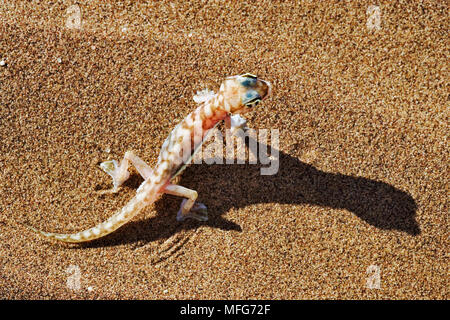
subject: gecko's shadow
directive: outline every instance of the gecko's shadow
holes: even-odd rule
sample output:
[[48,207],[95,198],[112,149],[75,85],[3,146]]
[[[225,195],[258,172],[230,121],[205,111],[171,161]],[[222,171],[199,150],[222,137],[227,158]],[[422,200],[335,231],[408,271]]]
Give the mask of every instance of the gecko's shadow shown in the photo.
[[[241,231],[241,227],[232,221],[226,220],[222,216],[232,208],[239,208],[258,203],[303,204],[309,204],[336,209],[346,209],[371,225],[384,230],[399,230],[414,236],[420,234],[420,229],[415,217],[417,206],[414,199],[406,192],[398,189],[386,183],[365,178],[324,172],[285,153],[279,151],[279,171],[273,175],[260,175],[260,169],[269,165],[253,164],[236,165],[238,164],[190,165],[183,174],[179,184],[198,191],[199,196],[198,200],[208,206],[209,218],[207,222],[188,221],[181,223],[177,222],[175,217],[182,199],[166,195],[154,205],[158,214],[153,218],[129,222],[118,231],[102,239],[83,245],[84,246],[112,246],[126,243],[141,242],[148,242],[167,238],[183,229],[191,229],[203,225],[226,230]],[[257,146],[262,147],[274,154],[274,150],[262,143]],[[137,187],[141,181],[132,178],[132,187]]]

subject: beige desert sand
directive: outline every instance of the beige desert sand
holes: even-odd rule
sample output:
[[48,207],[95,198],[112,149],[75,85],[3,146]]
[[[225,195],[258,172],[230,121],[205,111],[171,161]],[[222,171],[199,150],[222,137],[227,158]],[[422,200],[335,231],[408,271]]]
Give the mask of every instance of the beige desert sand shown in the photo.
[[[448,198],[449,194],[448,141],[448,37],[449,18],[447,1],[400,2],[386,1],[366,2],[306,1],[302,2],[242,1],[136,2],[92,1],[74,6],[72,1],[30,3],[16,0],[0,3],[0,105],[0,299],[260,299],[448,299]],[[192,94],[205,88],[216,90],[224,76],[252,72],[273,83],[273,95],[247,117],[249,126],[256,129],[279,129],[279,173],[267,176],[260,175],[261,164],[223,165],[191,165],[183,174],[179,184],[199,191],[199,200],[208,206],[210,219],[205,223],[194,221],[179,223],[175,218],[181,199],[166,195],[118,231],[105,238],[83,245],[69,245],[46,241],[24,227],[24,223],[46,231],[76,232],[105,220],[129,200],[142,180],[135,171],[119,194],[99,196],[95,191],[111,188],[110,178],[97,166],[102,160],[119,159],[130,149],[154,166],[160,147],[169,131],[196,106]]]

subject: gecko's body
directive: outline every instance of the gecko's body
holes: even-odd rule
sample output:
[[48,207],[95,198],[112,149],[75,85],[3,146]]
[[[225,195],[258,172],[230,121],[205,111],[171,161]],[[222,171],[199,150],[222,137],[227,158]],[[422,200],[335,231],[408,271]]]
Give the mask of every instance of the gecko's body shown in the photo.
[[[270,94],[270,83],[259,79],[251,74],[245,74],[239,76],[229,77],[223,82],[217,94],[209,93],[194,97],[194,99],[200,105],[175,127],[170,133],[161,148],[157,164],[153,170],[142,160],[131,152],[126,152],[123,160],[119,164],[116,160],[103,162],[101,166],[113,179],[114,186],[111,192],[117,192],[119,187],[129,176],[128,169],[130,161],[144,178],[144,182],[140,185],[134,198],[129,201],[122,209],[105,221],[89,229],[72,234],[53,233],[41,231],[31,227],[35,231],[48,238],[71,243],[90,241],[104,236],[116,230],[129,221],[145,207],[156,201],[158,197],[164,193],[185,197],[177,216],[177,220],[182,221],[187,218],[193,218],[199,220],[207,220],[206,207],[202,204],[196,202],[197,192],[175,184],[171,183],[172,178],[181,172],[201,145],[208,132],[220,121],[224,119],[228,129],[233,126],[231,116],[249,111]],[[241,124],[233,127],[242,127],[242,122]]]

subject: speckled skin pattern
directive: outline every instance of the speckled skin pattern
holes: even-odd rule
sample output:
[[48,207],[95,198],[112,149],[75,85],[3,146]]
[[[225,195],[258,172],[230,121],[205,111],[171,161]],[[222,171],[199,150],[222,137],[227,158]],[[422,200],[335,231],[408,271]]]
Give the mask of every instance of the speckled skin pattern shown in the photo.
[[[146,169],[151,172],[139,188],[134,198],[120,210],[104,222],[86,230],[71,234],[46,232],[29,227],[46,238],[72,243],[84,242],[100,238],[113,232],[129,221],[145,207],[151,204],[163,193],[168,193],[186,197],[191,199],[183,202],[177,219],[181,221],[188,217],[197,197],[197,193],[192,190],[170,184],[172,178],[189,157],[202,143],[209,130],[222,120],[226,120],[230,115],[248,112],[270,93],[270,83],[250,74],[245,74],[228,78],[222,84],[218,93],[204,99],[196,109],[192,112],[171,131],[161,148],[157,164],[154,170]],[[129,177],[125,167],[122,173],[120,184]],[[197,217],[194,213],[192,217],[202,221],[208,218]],[[184,152],[187,148],[189,152]]]

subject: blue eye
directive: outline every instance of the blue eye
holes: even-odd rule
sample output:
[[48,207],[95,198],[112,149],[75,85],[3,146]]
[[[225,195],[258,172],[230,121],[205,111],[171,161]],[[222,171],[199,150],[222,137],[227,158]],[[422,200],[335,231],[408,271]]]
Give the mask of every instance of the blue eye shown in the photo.
[[241,81],[241,85],[245,87],[250,87],[257,81],[254,79],[249,78],[245,78],[243,79],[245,80]]
[[253,90],[250,90],[245,94],[243,104],[249,107],[252,107],[256,105],[261,101],[261,97],[257,91]]
[[256,96],[254,92],[247,92],[246,95],[246,99],[249,100],[254,99]]

